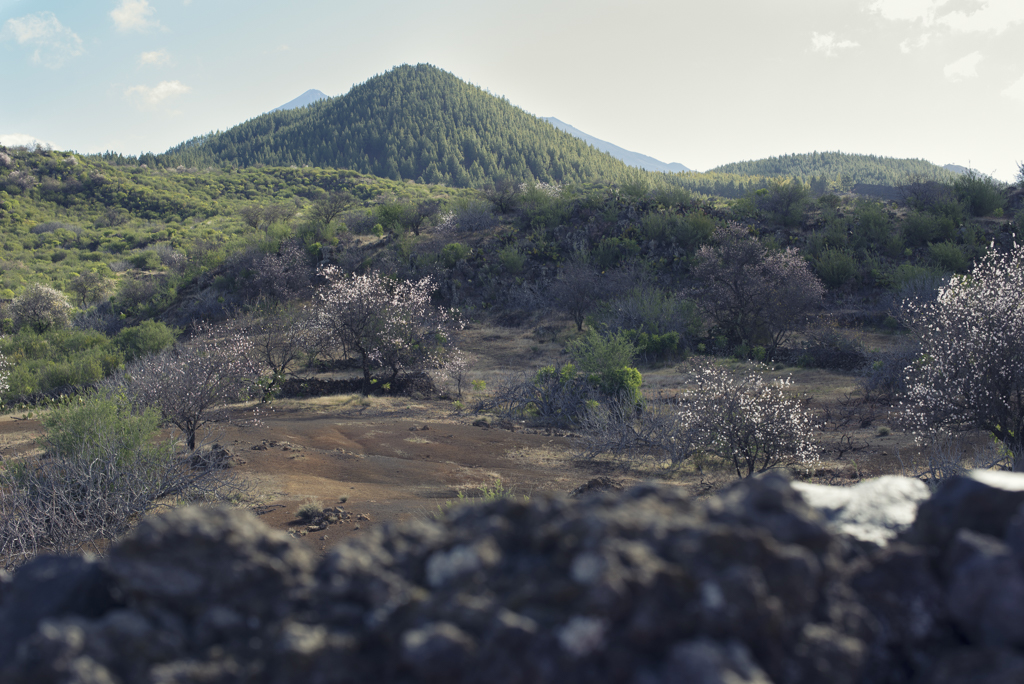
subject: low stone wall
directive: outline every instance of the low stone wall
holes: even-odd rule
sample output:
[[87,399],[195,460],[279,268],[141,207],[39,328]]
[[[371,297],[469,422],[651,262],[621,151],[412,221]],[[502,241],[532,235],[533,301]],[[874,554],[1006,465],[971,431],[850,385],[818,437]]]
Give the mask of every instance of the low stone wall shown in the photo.
[[0,581],[0,681],[12,684],[170,682],[414,682],[702,684],[987,683],[1024,681],[1024,475],[982,473],[950,482],[930,499],[918,486],[896,479],[859,492],[810,490],[776,474],[739,483],[700,503],[670,487],[648,486],[565,499],[508,500],[457,508],[446,519],[375,529],[317,559],[305,546],[240,510],[187,508],[146,520],[102,560],[42,557]]
[[[361,393],[363,385],[362,379],[336,379],[332,380],[315,378],[306,379],[293,377],[282,383],[279,394],[283,397],[299,398]],[[380,395],[401,395],[410,396],[417,394],[426,397],[436,395],[437,391],[428,375],[424,373],[413,373],[399,376],[395,381],[389,383],[376,378],[371,389],[371,394]]]

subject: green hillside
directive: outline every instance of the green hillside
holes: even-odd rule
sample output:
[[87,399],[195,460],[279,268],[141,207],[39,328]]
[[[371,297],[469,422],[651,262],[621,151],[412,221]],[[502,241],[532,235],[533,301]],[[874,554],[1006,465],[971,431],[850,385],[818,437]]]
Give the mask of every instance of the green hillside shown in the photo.
[[956,176],[941,167],[922,159],[904,159],[837,152],[816,152],[786,155],[757,160],[729,163],[710,170],[708,174],[730,174],[766,177],[786,176],[800,178],[809,183],[818,178],[824,178],[829,180],[840,179],[843,184],[853,185],[858,183],[891,186],[910,178],[921,180],[933,180],[952,182]]
[[483,185],[499,177],[550,182],[618,182],[636,175],[636,170],[509,103],[434,66],[402,65],[352,88],[346,95],[328,99],[299,110],[266,113],[223,132],[207,134],[177,146],[155,159],[162,166],[202,167],[212,165],[258,166],[306,166],[344,168],[395,180],[407,179],[465,187]]

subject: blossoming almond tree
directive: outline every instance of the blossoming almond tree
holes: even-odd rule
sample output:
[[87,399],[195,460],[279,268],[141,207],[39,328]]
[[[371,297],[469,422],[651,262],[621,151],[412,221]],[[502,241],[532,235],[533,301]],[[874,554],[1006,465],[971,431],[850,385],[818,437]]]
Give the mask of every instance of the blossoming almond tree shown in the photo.
[[1016,246],[1008,255],[992,252],[977,264],[970,275],[954,276],[934,301],[908,300],[903,303],[903,317],[921,341],[921,356],[904,370],[908,383],[908,398],[903,404],[908,422],[922,434],[927,430],[960,430],[981,429],[989,432],[1012,453],[1014,470],[1024,470],[1024,247]]
[[196,433],[207,424],[224,418],[223,406],[229,402],[247,399],[255,387],[260,371],[254,360],[252,340],[244,334],[217,331],[201,324],[190,342],[138,360],[127,367],[122,380],[133,402],[141,407],[158,407],[164,420],[180,429],[190,450],[196,449]]
[[798,398],[792,396],[790,379],[767,380],[762,369],[756,367],[741,374],[735,374],[704,361],[695,365],[692,390],[688,392],[679,415],[677,432],[698,448],[732,462],[738,476],[742,477],[765,471],[790,459],[806,463],[815,462],[819,456],[819,450],[813,439],[815,425],[809,412]]
[[441,366],[451,345],[449,333],[463,327],[454,311],[433,305],[430,298],[436,287],[430,276],[417,281],[397,280],[373,271],[364,275],[346,274],[336,267],[328,266],[320,269],[319,274],[328,281],[314,294],[312,325],[346,351],[358,357],[363,375],[363,394],[370,394],[372,369],[381,367],[389,373],[388,382],[394,381],[400,373],[413,369]]

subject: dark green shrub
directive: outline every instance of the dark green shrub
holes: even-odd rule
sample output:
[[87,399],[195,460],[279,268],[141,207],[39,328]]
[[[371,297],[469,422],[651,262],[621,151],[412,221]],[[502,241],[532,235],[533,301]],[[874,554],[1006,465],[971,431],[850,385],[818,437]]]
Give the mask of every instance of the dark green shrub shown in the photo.
[[142,270],[152,270],[160,268],[162,264],[160,257],[155,251],[147,250],[139,253],[133,256],[129,260],[135,268]]
[[842,199],[834,193],[825,193],[817,199],[820,206],[830,209],[834,211],[842,204]]
[[575,363],[575,367],[587,378],[588,382],[607,395],[614,396],[624,393],[639,400],[639,389],[643,376],[631,365],[637,354],[637,346],[624,331],[614,334],[601,335],[592,330],[571,340],[565,347]]
[[594,250],[592,255],[595,263],[601,269],[613,268],[620,263],[636,257],[640,254],[640,246],[633,240],[628,238],[604,237]]
[[641,221],[641,234],[644,239],[676,244],[691,252],[700,246],[709,242],[715,228],[715,223],[713,219],[700,211],[692,211],[684,215],[672,212],[654,212],[644,215]]
[[908,247],[922,247],[932,242],[953,239],[956,233],[956,226],[951,218],[937,215],[914,212],[905,219],[901,227],[905,242]]
[[809,187],[796,179],[786,179],[778,178],[770,180],[767,189],[756,192],[754,201],[758,209],[770,222],[788,227],[793,227],[799,225],[803,217],[803,213],[809,198]]
[[526,226],[531,229],[543,229],[553,228],[567,222],[570,216],[570,208],[568,198],[565,192],[559,188],[541,183],[537,183],[526,188],[522,195],[521,210]]
[[703,245],[709,243],[716,227],[714,220],[702,212],[693,211],[687,214],[683,226],[683,233],[679,241],[682,246],[688,250],[694,250]]
[[682,232],[683,216],[673,212],[651,212],[644,215],[641,219],[641,233],[646,241],[652,240],[660,242],[675,242]]
[[69,385],[85,385],[93,383],[119,369],[124,364],[124,357],[106,336],[96,330],[52,330],[41,334],[29,329],[23,329],[0,340],[0,349],[12,365],[7,396],[11,397],[54,390]]
[[971,261],[960,246],[950,241],[937,243],[929,245],[929,257],[938,267],[945,271],[956,273],[964,273],[971,267]]
[[666,185],[659,185],[649,194],[652,202],[667,208],[679,208],[690,205],[693,201],[693,196],[691,192],[683,188]]
[[862,367],[868,359],[862,344],[856,339],[843,334],[835,323],[829,320],[819,320],[816,324],[808,327],[804,344],[799,359],[799,364],[808,367],[850,371]]
[[914,264],[904,263],[884,273],[880,279],[879,283],[901,293],[901,297],[906,296],[913,297],[928,292],[933,296],[934,292],[933,285],[942,281],[941,274],[937,273],[934,269]]
[[517,275],[521,273],[525,265],[526,257],[518,248],[512,245],[507,245],[498,251],[498,258],[507,273],[511,275]]
[[649,362],[665,360],[675,355],[679,347],[680,335],[674,331],[662,334],[651,334],[634,330],[624,330],[623,334],[627,336],[633,336],[637,354]]
[[892,229],[888,216],[882,206],[876,203],[864,202],[858,206],[856,213],[856,220],[853,230],[852,242],[855,249],[876,249],[885,244],[891,233]]
[[1001,183],[994,179],[972,169],[958,177],[954,183],[954,193],[973,216],[985,216],[1005,207],[1006,201]]
[[138,325],[122,329],[114,338],[114,343],[124,355],[126,361],[130,362],[143,356],[157,353],[173,345],[177,336],[177,331],[167,326],[161,322],[149,320]]
[[882,253],[887,257],[899,260],[905,258],[905,254],[906,246],[902,235],[896,230],[892,230],[882,243],[879,248]]
[[399,202],[387,202],[376,206],[374,210],[378,221],[386,233],[397,235],[403,235],[408,229],[412,221],[412,216],[415,210],[409,205]]
[[837,249],[825,248],[821,253],[819,257],[814,260],[814,268],[817,275],[831,288],[836,289],[841,287],[851,280],[857,274],[858,268],[856,260],[851,252],[845,249]]
[[45,442],[50,452],[57,457],[67,459],[94,458],[97,452],[109,449],[116,453],[115,460],[120,463],[138,460],[159,464],[163,463],[171,454],[164,444],[151,441],[160,425],[160,414],[154,407],[138,412],[134,411],[126,399],[118,396],[107,397],[94,394],[88,396],[85,400],[54,408],[42,422],[47,429]]
[[[665,290],[655,286],[646,284],[630,288],[627,292],[601,304],[597,313],[598,320],[610,331],[624,331],[626,335],[635,335],[641,331],[652,336],[663,336],[669,333],[676,333],[678,348],[691,349],[694,340],[703,334],[703,320],[694,301],[682,297],[677,293]],[[641,351],[644,356],[650,360],[647,354]]]
[[471,250],[467,245],[457,242],[447,244],[442,250],[440,257],[441,261],[446,268],[453,268],[459,262],[465,259],[469,256]]

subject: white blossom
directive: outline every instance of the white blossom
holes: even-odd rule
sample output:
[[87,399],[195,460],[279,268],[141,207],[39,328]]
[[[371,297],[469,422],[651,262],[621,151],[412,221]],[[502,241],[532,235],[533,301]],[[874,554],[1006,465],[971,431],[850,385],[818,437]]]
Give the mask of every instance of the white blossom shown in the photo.
[[1010,253],[1003,255],[992,252],[976,265],[971,275],[955,276],[934,301],[908,300],[903,303],[903,316],[921,340],[921,356],[905,370],[908,381],[908,396],[903,406],[907,420],[921,438],[932,431],[978,429],[990,432],[1014,454],[1014,470],[1024,469],[1024,248],[1015,245]]

